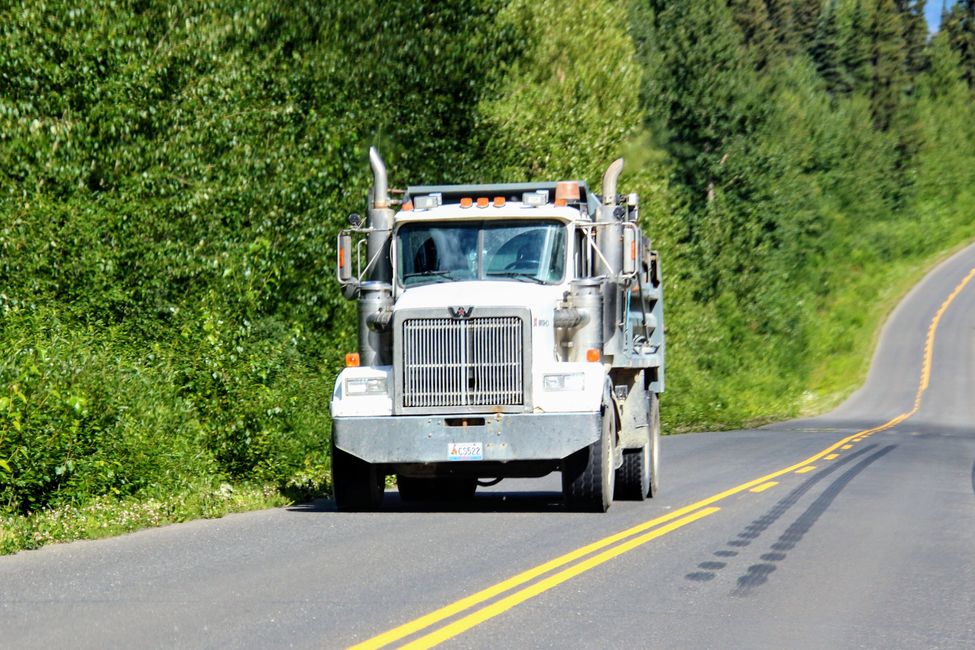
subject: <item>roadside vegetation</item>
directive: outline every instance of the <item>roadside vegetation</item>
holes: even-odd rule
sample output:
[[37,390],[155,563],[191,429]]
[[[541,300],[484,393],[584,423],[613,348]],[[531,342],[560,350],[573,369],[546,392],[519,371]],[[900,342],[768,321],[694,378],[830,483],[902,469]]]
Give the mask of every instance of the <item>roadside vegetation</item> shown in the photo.
[[0,553],[328,494],[328,403],[334,378],[355,342],[354,310],[333,281],[334,236],[350,212],[361,212],[369,181],[366,148],[380,146],[394,184],[580,178],[596,183],[610,159],[627,157],[621,188],[642,193],[644,226],[662,253],[667,292],[668,386],[662,408],[670,432],[731,427],[825,409],[847,394],[865,375],[873,334],[896,299],[938,256],[975,236],[975,1],[958,0],[930,39],[918,0],[730,0],[677,3],[658,0],[458,0],[449,2],[160,0],[93,1],[25,0],[0,7]]

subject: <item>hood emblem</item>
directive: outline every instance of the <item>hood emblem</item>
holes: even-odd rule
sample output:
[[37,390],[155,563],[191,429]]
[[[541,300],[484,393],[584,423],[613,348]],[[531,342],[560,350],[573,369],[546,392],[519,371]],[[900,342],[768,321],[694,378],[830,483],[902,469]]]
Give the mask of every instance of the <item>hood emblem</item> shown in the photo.
[[473,311],[473,306],[452,306],[447,308],[451,316],[455,318],[470,318]]

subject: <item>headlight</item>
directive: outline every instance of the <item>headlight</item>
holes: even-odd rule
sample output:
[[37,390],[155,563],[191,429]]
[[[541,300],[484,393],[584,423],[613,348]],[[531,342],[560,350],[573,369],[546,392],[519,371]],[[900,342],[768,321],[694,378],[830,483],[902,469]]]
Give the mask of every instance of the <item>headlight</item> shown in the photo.
[[359,378],[347,378],[345,381],[345,391],[346,395],[366,395],[387,394],[387,381],[385,377],[361,377]]
[[549,374],[543,375],[543,390],[548,391],[583,391],[585,387],[585,377],[584,373],[573,373],[571,374]]

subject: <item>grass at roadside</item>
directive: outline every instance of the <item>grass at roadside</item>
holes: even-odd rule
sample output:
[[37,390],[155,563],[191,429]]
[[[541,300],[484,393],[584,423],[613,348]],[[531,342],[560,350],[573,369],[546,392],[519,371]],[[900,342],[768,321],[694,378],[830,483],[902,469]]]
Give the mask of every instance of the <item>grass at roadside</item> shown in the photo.
[[105,538],[149,528],[204,518],[217,518],[232,513],[250,511],[287,505],[295,501],[310,498],[311,494],[300,492],[287,495],[274,486],[240,485],[233,486],[225,483],[212,490],[202,490],[173,496],[164,500],[132,498],[121,500],[108,496],[96,498],[81,506],[66,505],[25,516],[7,516],[0,518],[0,555],[37,548],[54,543]]
[[[808,386],[796,413],[782,414],[808,416],[824,413],[837,406],[864,382],[884,323],[902,298],[934,267],[975,240],[975,204],[967,212],[973,216],[971,221],[957,226],[943,239],[949,243],[945,249],[926,255],[873,264],[834,293],[824,313],[823,327],[817,331],[813,341],[815,363],[810,374]],[[910,371],[920,371],[924,332],[918,332],[918,366]]]

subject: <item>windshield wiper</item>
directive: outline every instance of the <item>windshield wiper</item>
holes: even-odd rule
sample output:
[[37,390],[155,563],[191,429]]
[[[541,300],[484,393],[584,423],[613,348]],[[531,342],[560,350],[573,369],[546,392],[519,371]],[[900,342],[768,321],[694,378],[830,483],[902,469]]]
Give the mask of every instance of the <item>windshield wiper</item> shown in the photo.
[[546,284],[546,282],[534,276],[525,274],[525,273],[513,271],[501,271],[497,272],[487,272],[486,275],[492,277],[503,277],[515,279],[519,281],[523,281],[532,282],[538,284]]
[[433,277],[450,279],[450,272],[443,270],[427,270],[423,271],[420,271],[403,274],[403,281],[419,277]]

